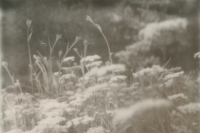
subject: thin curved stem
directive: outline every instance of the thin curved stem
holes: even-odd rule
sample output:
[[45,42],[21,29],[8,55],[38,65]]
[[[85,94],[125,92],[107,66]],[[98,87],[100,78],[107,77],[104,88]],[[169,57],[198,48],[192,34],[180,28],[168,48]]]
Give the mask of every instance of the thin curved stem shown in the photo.
[[107,39],[102,31],[99,32],[101,33],[103,37],[106,42],[108,50],[110,63],[112,64],[112,58],[111,55],[112,57],[110,47],[108,42]]

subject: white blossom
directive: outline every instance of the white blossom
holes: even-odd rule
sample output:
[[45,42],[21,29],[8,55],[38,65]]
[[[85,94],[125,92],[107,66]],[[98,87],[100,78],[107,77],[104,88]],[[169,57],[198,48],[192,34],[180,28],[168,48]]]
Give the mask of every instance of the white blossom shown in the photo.
[[183,18],[176,18],[178,19],[173,19],[160,22],[158,22],[147,24],[145,28],[141,30],[140,29],[139,35],[142,39],[147,40],[152,40],[153,38],[154,37],[159,35],[161,31],[166,30],[175,30],[181,28],[185,29],[187,25],[187,20]]
[[104,67],[96,68],[96,67],[92,69],[87,73],[86,74],[85,76],[88,77],[95,76],[95,75],[99,77],[106,75],[108,72],[116,71],[117,69],[118,72],[122,72],[125,71],[125,66],[121,64],[111,64],[113,65],[102,66]]
[[114,82],[125,81],[127,77],[122,75],[119,75],[112,77],[109,82],[111,83]]
[[85,133],[106,133],[107,131],[101,126],[97,126],[99,127],[95,127],[89,128],[89,130]]
[[82,58],[80,62],[92,62],[101,58],[101,57],[97,55],[92,55],[94,56],[88,56],[84,58]]
[[64,58],[63,62],[65,63],[68,62],[73,62],[75,59],[75,57],[73,56],[69,57]]
[[165,80],[176,78],[182,76],[184,73],[184,71],[180,71],[182,72],[178,72],[166,75],[164,79]]
[[174,100],[179,98],[186,99],[188,98],[182,93],[178,93],[180,94],[175,94],[167,97],[169,98],[167,99]]
[[181,106],[178,107],[178,108],[181,112],[187,114],[185,113],[194,114],[200,111],[200,103],[191,103]]
[[153,76],[155,76],[160,73],[166,71],[166,70],[158,65],[155,65],[150,68],[146,68],[139,71],[135,73],[133,73],[133,75],[135,78],[146,75]]

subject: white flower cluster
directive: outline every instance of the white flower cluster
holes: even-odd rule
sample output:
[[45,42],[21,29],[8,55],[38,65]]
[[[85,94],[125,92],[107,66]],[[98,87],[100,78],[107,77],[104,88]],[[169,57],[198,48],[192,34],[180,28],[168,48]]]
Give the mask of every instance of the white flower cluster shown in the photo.
[[44,119],[43,119],[37,123],[39,124],[38,125],[42,126],[46,126],[49,127],[47,126],[51,127],[55,127],[53,126],[60,125],[58,124],[64,121],[65,121],[67,120],[63,117],[57,116],[55,117],[48,117]]
[[70,105],[73,107],[77,107],[81,106],[86,99],[85,98],[82,94],[78,94],[78,93],[70,97],[69,98],[70,101],[69,104]]
[[168,80],[164,83],[167,88],[171,87],[174,81],[173,79],[170,79]]
[[112,77],[109,82],[109,83],[118,82],[125,81],[127,77],[122,75],[119,75]]
[[72,62],[76,59],[75,58],[74,56],[72,56],[64,58],[63,62],[66,63]]
[[34,127],[31,131],[25,132],[28,133],[46,133],[44,132],[54,133],[67,132],[67,130],[66,126],[63,126],[59,124],[63,122],[67,120],[63,117],[56,116],[58,117],[48,117],[38,122],[38,125]]
[[178,72],[166,75],[164,79],[165,80],[173,79],[181,76],[184,74],[184,71],[179,71],[181,72]]
[[153,68],[146,68],[139,71],[135,73],[133,73],[133,75],[135,78],[139,78],[138,77],[146,75],[151,76],[155,76],[160,73],[166,71],[166,70],[158,65],[154,65],[154,66],[151,67]]
[[175,94],[171,96],[168,96],[168,99],[173,100],[175,100],[179,98],[186,99],[187,99],[187,95],[186,97],[183,93],[178,93],[180,94]]
[[192,114],[199,113],[200,109],[200,103],[191,103],[181,106],[178,107],[178,108],[181,112],[186,114],[187,113]]
[[166,30],[172,30],[174,31],[180,28],[185,29],[187,25],[187,20],[183,18],[176,18],[178,19],[167,20],[162,22],[158,22],[147,24],[145,28],[141,30],[140,29],[139,35],[142,39],[147,40],[152,40],[155,36],[159,36],[161,31]]
[[89,62],[87,63],[92,62],[93,62],[101,58],[101,57],[97,55],[92,55],[94,56],[88,56],[84,58],[82,58],[80,62]]
[[99,67],[102,63],[102,61],[95,61],[90,63],[89,63],[85,66],[88,68]]
[[82,58],[80,62],[83,64],[84,63],[85,64],[87,68],[99,67],[102,63],[102,61],[98,61],[101,57],[97,55],[92,55],[94,56],[88,56],[84,58]]
[[64,112],[68,107],[69,105],[66,103],[59,103],[57,100],[53,99],[43,99],[45,100],[41,100],[39,103],[39,109],[41,113],[41,115],[43,115],[47,117],[62,116]]
[[29,101],[27,102],[31,102],[34,96],[33,96],[28,93],[20,93],[16,98],[16,100],[25,102]]
[[7,94],[7,92],[4,96],[4,99],[6,99],[6,103],[5,106],[6,110],[4,111],[5,115],[4,117],[4,121],[9,122],[13,122],[11,123],[15,122],[12,120],[16,119],[15,117],[19,118],[20,120],[23,114],[27,115],[32,114],[33,114],[34,110],[33,105],[34,107],[32,100],[33,96],[27,93],[20,93],[19,95],[11,94]]
[[85,76],[88,77],[95,76],[95,75],[99,77],[106,75],[108,72],[112,72],[116,71],[121,72],[125,71],[125,66],[121,64],[113,64],[111,65],[105,66],[98,68],[96,68],[96,67],[92,69],[87,73],[86,74]]
[[64,74],[66,75],[62,75],[60,78],[60,80],[66,80],[64,79],[68,80],[76,77],[74,74]]
[[200,52],[198,52],[194,54],[194,58],[198,57],[199,59],[200,57]]
[[109,131],[105,129],[101,126],[97,126],[99,127],[95,127],[89,128],[89,130],[85,133],[108,133]]
[[89,123],[93,121],[95,119],[93,118],[88,116],[84,116],[82,117],[78,117],[71,120],[66,123],[66,127],[68,128],[72,126],[72,125],[76,126],[80,124],[84,124],[84,125]]
[[7,108],[7,109],[4,113],[5,115],[3,120],[5,121],[3,122],[9,122],[7,121],[14,122],[13,120],[15,119],[15,115],[16,111],[15,108]]
[[[59,72],[54,72],[54,74],[53,72],[54,76],[59,76]],[[60,76],[62,73],[63,72],[60,72]]]
[[66,118],[61,116],[63,115],[63,114],[69,107],[70,106],[66,103],[60,103],[55,99],[43,99],[45,100],[40,100],[38,110],[39,116],[40,114],[40,119],[41,119],[34,128],[30,131],[26,132],[27,133],[42,133],[47,132],[54,133],[52,132],[58,133],[63,132],[67,132],[67,129],[65,125],[61,125],[59,124],[66,121]]

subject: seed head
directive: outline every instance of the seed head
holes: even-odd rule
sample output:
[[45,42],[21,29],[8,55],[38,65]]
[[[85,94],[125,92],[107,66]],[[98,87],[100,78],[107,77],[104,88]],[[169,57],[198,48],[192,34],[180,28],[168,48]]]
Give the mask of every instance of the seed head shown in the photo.
[[2,65],[4,68],[7,68],[8,63],[4,61],[3,60]]
[[18,79],[17,78],[15,85],[16,86],[20,86],[20,83]]
[[31,20],[27,19],[26,23],[28,28],[29,26],[30,28],[32,21]]
[[75,42],[79,42],[77,41],[81,40],[81,37],[77,36],[75,40]]
[[87,16],[86,19],[87,21],[92,22],[93,22],[90,16]]
[[56,40],[60,40],[58,39],[62,38],[62,35],[60,34],[56,34]]

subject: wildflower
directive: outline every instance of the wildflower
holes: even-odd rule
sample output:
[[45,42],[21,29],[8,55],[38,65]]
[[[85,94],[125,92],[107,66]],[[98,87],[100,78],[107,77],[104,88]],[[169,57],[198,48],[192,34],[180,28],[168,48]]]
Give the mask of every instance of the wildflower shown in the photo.
[[73,62],[75,59],[75,57],[73,56],[69,57],[67,57],[62,61],[65,62]]
[[7,62],[3,61],[2,62],[2,66],[5,68],[7,68],[8,64]]
[[200,57],[200,52],[198,52],[194,54],[194,58],[198,57],[199,59]]
[[169,79],[166,83],[165,81],[165,86],[167,87],[171,87],[173,83],[174,80],[173,79]]
[[125,66],[121,64],[113,64],[111,65],[105,66],[100,68],[96,68],[96,67],[92,69],[87,73],[86,74],[85,76],[88,77],[94,76],[95,75],[99,77],[103,76],[109,72],[116,71],[117,70],[121,72],[125,71]]
[[80,119],[81,121],[82,117],[78,117],[71,120],[71,122],[72,122],[74,126],[76,126],[80,124]]
[[161,31],[166,30],[174,30],[180,28],[181,28],[185,29],[187,25],[187,20],[183,18],[178,18],[176,19],[168,20],[161,22],[149,23],[151,24],[146,25],[146,27],[144,29],[140,30],[139,35],[139,36],[145,40],[152,40],[153,38],[154,37],[159,35]]
[[101,58],[101,57],[97,55],[92,55],[94,56],[88,56],[84,58],[82,58],[80,62],[92,62]]
[[48,126],[52,126],[52,127],[59,124],[60,123],[67,120],[65,119],[67,118],[57,116],[55,117],[48,117],[38,122],[39,125]]
[[102,63],[102,61],[95,61],[90,63],[89,63],[85,66],[88,68],[99,67]]
[[182,72],[178,72],[166,75],[164,79],[165,80],[176,78],[182,76],[184,73],[184,71],[180,71]]
[[[59,72],[54,72],[54,74],[53,72],[54,76],[59,76]],[[60,76],[62,73],[63,72],[60,72]]]
[[66,124],[66,127],[69,128],[74,124],[70,121],[69,120]]
[[65,80],[66,78],[66,80],[77,77],[73,74],[64,74],[66,75],[62,75],[60,78],[60,80]]
[[27,27],[30,27],[32,22],[31,20],[27,19],[26,21]]
[[181,106],[178,107],[178,110],[182,111],[180,112],[187,114],[185,113],[193,114],[198,113],[200,110],[200,103],[191,103]]
[[66,126],[63,126],[59,124],[63,122],[67,120],[63,117],[48,117],[44,119],[42,119],[42,120],[38,122],[37,126],[36,126],[29,132],[32,133],[42,133],[49,132],[49,131],[57,133],[62,132],[67,132],[67,130]]
[[36,55],[33,55],[33,59],[34,58],[36,63],[39,63],[40,59],[40,57]]
[[149,76],[155,76],[160,73],[165,71],[166,70],[158,65],[154,65],[154,66],[151,67],[153,68],[146,68],[139,71],[133,74],[134,77],[136,78],[142,76],[146,75],[145,74]]
[[95,119],[93,118],[88,116],[84,116],[82,120],[81,121],[82,124],[87,124]]
[[106,133],[107,131],[101,126],[97,126],[99,127],[95,127],[89,128],[89,130],[85,133]]
[[69,105],[77,107],[82,105],[82,103],[86,100],[84,96],[82,94],[78,94],[78,93],[74,95],[70,97],[69,96],[70,103],[69,101]]
[[187,98],[183,93],[178,93],[180,94],[171,95],[173,96],[168,96],[168,99],[173,100],[180,98],[184,99],[188,99]]
[[171,106],[171,102],[167,100],[161,99],[152,100],[154,99],[148,99],[146,100],[140,101],[131,106],[132,107],[127,108],[119,109],[116,113],[114,117],[113,122],[116,123],[127,120],[135,115],[136,113],[143,112],[150,109],[154,108],[163,107],[167,107]]
[[51,113],[55,111],[57,111],[60,113],[56,115],[61,116],[64,112],[65,109],[68,108],[69,105],[65,103],[60,103],[56,100],[52,99],[43,99],[45,100],[40,100],[39,105],[39,109],[42,115],[48,116],[53,114]]
[[109,82],[112,83],[112,82],[116,82],[125,81],[126,80],[126,76],[120,75],[116,76],[115,76],[111,78]]

